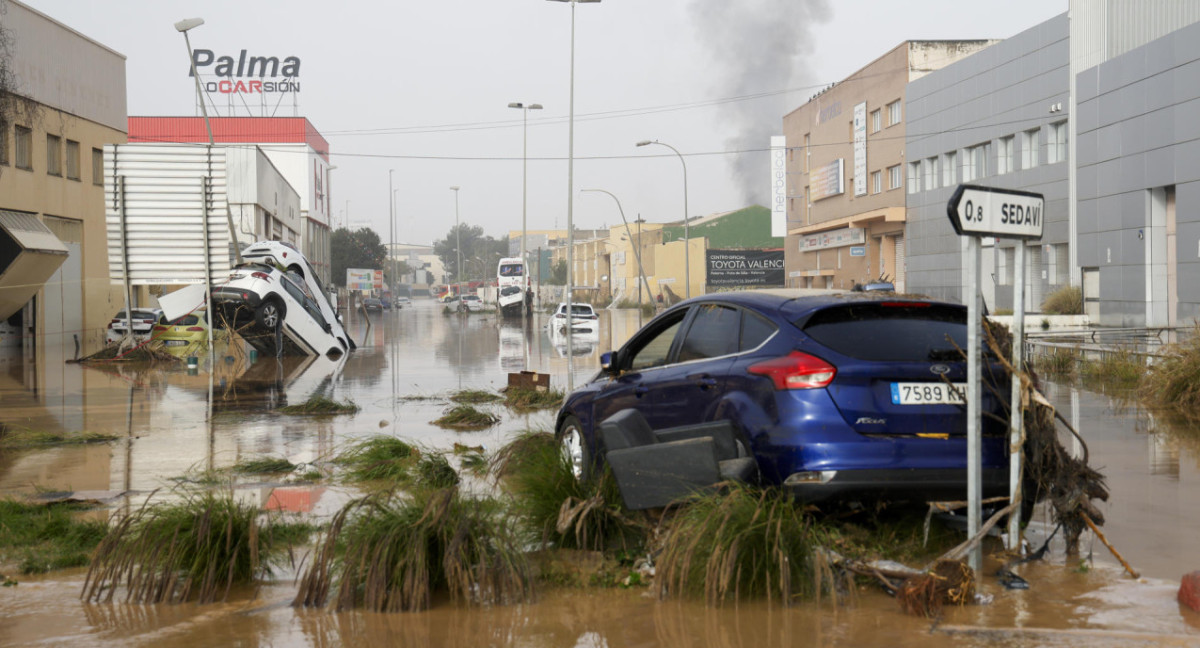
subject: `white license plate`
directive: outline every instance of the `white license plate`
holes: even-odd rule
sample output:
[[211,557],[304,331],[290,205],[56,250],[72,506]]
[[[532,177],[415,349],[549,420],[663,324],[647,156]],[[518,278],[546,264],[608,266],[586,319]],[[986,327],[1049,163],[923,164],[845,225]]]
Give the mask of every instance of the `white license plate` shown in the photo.
[[165,341],[165,346],[184,346],[188,344],[188,342],[184,340],[169,340]]
[[901,382],[891,384],[891,396],[893,404],[904,405],[949,404],[965,404],[966,383],[956,383],[952,385],[939,382]]

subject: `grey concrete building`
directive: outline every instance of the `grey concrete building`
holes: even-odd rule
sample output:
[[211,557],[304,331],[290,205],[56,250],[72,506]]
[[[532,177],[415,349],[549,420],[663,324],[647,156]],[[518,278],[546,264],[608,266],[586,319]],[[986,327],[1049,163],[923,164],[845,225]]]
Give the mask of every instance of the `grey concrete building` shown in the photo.
[[1082,271],[1087,310],[1095,323],[1117,326],[1176,326],[1200,316],[1200,118],[1200,24],[1191,24],[1079,73],[1076,78],[1077,130],[1078,261]]
[[[1036,310],[1045,294],[1070,283],[1067,130],[1069,98],[1069,23],[1065,13],[910,83],[905,94],[908,124],[906,148],[907,260],[908,289],[913,292],[962,301],[962,243],[947,218],[947,202],[959,183],[1032,191],[1046,195],[1044,238],[1026,245],[1026,308]],[[984,241],[982,291],[989,310],[1013,308],[1014,241]]]

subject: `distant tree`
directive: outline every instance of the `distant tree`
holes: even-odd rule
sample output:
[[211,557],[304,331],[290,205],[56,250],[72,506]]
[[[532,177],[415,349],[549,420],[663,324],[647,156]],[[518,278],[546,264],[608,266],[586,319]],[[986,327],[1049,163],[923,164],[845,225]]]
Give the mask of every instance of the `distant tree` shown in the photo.
[[552,285],[565,285],[567,280],[567,265],[565,259],[561,259],[552,263],[550,277],[548,283]]
[[376,269],[381,270],[385,268],[386,247],[381,241],[377,233],[367,227],[352,231],[343,227],[334,231],[331,237],[331,270],[333,282],[340,287],[345,287],[346,268]]
[[508,255],[508,243],[506,239],[499,240],[484,234],[481,227],[461,223],[456,227],[452,227],[445,238],[434,242],[434,252],[442,262],[447,284],[459,280],[456,276],[459,259],[456,249],[457,242],[462,244],[462,280],[493,279],[500,258]]
[[[0,132],[9,132],[10,124],[19,119],[32,123],[38,122],[41,117],[40,104],[19,93],[19,82],[12,64],[12,52],[16,42],[13,32],[0,23]],[[3,14],[4,4],[0,1],[0,15]],[[0,165],[0,172],[4,169]]]

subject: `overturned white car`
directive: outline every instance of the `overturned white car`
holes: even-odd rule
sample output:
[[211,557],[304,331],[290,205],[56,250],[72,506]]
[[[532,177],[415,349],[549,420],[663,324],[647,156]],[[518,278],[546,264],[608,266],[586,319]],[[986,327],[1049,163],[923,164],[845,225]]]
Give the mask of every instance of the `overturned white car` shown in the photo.
[[213,308],[218,315],[213,324],[235,329],[246,341],[264,355],[308,355],[341,354],[355,348],[307,261],[295,248],[283,243],[269,241],[252,244],[243,254],[244,262],[235,268],[228,280],[212,289]]

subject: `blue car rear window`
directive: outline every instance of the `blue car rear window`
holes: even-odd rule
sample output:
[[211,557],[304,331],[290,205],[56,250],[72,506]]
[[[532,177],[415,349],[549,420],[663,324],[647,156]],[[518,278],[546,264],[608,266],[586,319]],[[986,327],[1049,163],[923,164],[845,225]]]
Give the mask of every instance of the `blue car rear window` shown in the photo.
[[962,358],[957,349],[966,349],[966,322],[964,309],[934,304],[918,306],[891,305],[884,303],[869,303],[839,306],[823,309],[798,323],[806,334],[820,344],[840,354],[862,360],[899,362],[952,361]]

